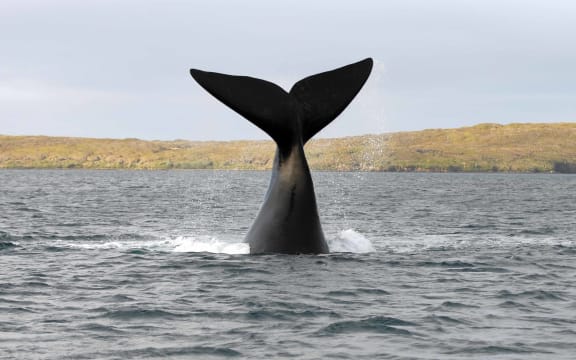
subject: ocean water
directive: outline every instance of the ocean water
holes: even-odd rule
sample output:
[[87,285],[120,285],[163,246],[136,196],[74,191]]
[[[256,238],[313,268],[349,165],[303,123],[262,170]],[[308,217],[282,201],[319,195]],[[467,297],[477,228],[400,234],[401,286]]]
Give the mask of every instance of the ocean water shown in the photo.
[[256,215],[268,184],[269,172],[186,171],[156,171],[0,170],[0,359],[220,359],[225,358],[282,359],[575,359],[576,347],[576,176],[562,175],[367,173],[313,173],[321,216],[332,254],[316,256],[250,255],[242,239]]

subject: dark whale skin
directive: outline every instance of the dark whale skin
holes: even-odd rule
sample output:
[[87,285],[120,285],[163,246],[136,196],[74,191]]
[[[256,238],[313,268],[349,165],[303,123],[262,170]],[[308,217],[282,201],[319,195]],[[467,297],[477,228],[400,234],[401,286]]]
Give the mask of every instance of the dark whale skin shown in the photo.
[[317,254],[329,252],[320,222],[313,183],[304,152],[304,144],[318,132],[332,121],[345,109],[358,93],[368,78],[373,65],[372,59],[368,58],[359,62],[308,77],[296,83],[288,93],[273,83],[251,77],[230,75],[191,69],[190,74],[209,93],[267,133],[276,142],[277,146],[270,184],[262,206],[246,237],[251,254],[276,253],[287,254]]

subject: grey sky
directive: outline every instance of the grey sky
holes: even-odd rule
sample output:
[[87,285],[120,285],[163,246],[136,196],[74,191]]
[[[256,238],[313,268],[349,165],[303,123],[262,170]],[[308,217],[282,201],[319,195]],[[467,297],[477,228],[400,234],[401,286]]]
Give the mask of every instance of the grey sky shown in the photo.
[[568,0],[400,0],[396,1],[282,0],[207,1],[127,0],[1,0],[0,5],[0,134],[32,134],[119,138],[215,140],[266,138],[264,133],[212,98],[193,81],[188,72],[190,68],[261,77],[287,88],[303,77],[370,57],[376,60],[375,69],[365,88],[345,112],[319,136],[330,137],[409,130],[466,126],[482,122],[555,122],[576,120],[576,2]]

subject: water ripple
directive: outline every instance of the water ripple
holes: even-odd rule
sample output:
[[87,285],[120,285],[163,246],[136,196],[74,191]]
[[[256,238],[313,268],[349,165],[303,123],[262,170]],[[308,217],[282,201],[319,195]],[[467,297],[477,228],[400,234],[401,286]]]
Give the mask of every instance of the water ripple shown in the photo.
[[318,202],[327,239],[342,251],[318,256],[249,256],[242,238],[257,212],[269,180],[266,172],[176,171],[172,172],[0,171],[0,354],[1,358],[76,359],[209,358],[253,358],[258,360],[279,358],[398,359],[572,359],[576,349],[576,302],[574,254],[576,250],[575,203],[568,194],[574,193],[576,177],[565,176],[496,174],[394,174],[314,173]]
[[411,336],[411,332],[407,330],[398,328],[396,327],[409,326],[416,326],[416,324],[395,318],[389,317],[378,316],[360,320],[342,321],[332,323],[319,331],[319,334],[324,335],[329,335],[350,333],[363,332],[383,333],[388,334]]

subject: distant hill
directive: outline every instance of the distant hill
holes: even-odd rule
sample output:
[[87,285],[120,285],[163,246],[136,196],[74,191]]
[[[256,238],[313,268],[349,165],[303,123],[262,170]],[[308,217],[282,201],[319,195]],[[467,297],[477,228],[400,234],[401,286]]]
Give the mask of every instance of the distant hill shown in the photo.
[[[506,172],[547,172],[576,173],[576,123],[542,124],[485,124],[455,129],[435,129],[419,131],[313,140],[305,146],[310,168],[319,170],[360,171]],[[96,169],[250,169],[259,170],[271,168],[275,146],[271,141],[229,141],[225,142],[203,141],[146,141],[135,139],[99,139],[35,136],[0,136],[0,168],[73,168]]]

